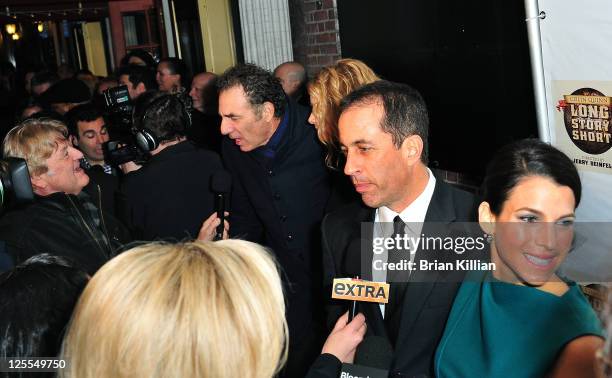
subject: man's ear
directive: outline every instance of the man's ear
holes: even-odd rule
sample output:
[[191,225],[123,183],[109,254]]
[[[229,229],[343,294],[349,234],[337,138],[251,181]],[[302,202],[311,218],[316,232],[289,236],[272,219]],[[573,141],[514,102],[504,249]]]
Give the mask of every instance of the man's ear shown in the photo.
[[485,201],[480,204],[478,210],[480,228],[486,233],[490,235],[494,235],[495,231],[495,225],[496,219],[495,215],[491,212],[490,206],[488,202]]
[[263,119],[267,122],[271,122],[274,117],[275,110],[274,105],[270,102],[264,102],[261,109],[261,115]]
[[300,81],[298,80],[294,80],[291,82],[291,86],[294,91],[295,91],[299,88],[300,84]]
[[69,138],[70,141],[73,146],[78,147],[79,143],[78,145],[78,137],[77,139],[74,135],[70,135]]
[[133,88],[137,91],[135,92],[139,94],[146,92],[146,88],[143,82],[139,82],[141,83],[137,84],[135,88]]
[[44,195],[45,191],[48,186],[48,184],[45,179],[44,181],[43,175],[45,174],[40,174],[42,175],[31,176],[31,180],[32,188],[34,193],[40,195]]
[[401,148],[403,154],[407,160],[411,165],[416,162],[421,161],[421,157],[423,150],[424,145],[423,141],[420,136],[416,135],[409,135],[403,142]]

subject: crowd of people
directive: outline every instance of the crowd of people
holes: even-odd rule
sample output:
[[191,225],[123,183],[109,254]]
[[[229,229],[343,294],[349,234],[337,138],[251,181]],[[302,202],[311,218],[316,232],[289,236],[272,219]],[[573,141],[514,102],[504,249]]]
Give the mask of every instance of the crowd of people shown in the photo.
[[[34,196],[32,203],[13,206],[7,200],[0,222],[0,357],[59,357],[68,363],[61,377],[130,377],[134,376],[193,377],[338,377],[347,364],[368,364],[368,354],[386,353],[385,370],[389,376],[484,377],[599,377],[605,330],[577,284],[556,273],[572,246],[574,216],[581,197],[580,178],[571,160],[557,149],[538,140],[519,140],[501,149],[490,162],[480,193],[469,193],[447,184],[428,168],[429,115],[423,97],[409,85],[383,80],[364,62],[343,58],[308,79],[304,67],[295,61],[281,64],[272,73],[254,64],[239,64],[218,75],[206,71],[192,76],[179,58],[153,59],[147,52],[136,50],[126,56],[113,76],[99,78],[86,71],[48,70],[26,73],[25,97],[13,123],[4,126],[3,159],[16,158],[26,161]],[[381,255],[372,249],[376,239],[428,234],[431,224],[442,224],[449,238],[467,221],[475,224],[486,235],[482,253],[492,270],[396,269],[391,266],[427,266],[433,259],[455,264],[464,255],[417,248],[408,255],[388,244]],[[346,301],[330,298],[335,278],[352,277],[390,284],[386,302],[358,302],[352,314]],[[213,183],[224,171],[231,179],[230,193],[220,193]],[[388,268],[376,270],[375,260]]]

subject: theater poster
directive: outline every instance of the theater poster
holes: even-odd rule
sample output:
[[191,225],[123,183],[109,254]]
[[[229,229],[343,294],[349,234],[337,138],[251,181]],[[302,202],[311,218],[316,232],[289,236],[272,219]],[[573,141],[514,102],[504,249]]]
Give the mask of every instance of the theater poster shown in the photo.
[[580,204],[576,212],[576,248],[567,257],[563,275],[578,282],[612,282],[612,157],[612,150],[610,142],[610,98],[612,94],[612,16],[612,0],[590,0],[578,2],[574,0],[536,0],[538,4],[541,48],[546,97],[549,138],[552,144],[565,152],[575,163],[579,171],[582,183],[582,194]]
[[558,80],[552,82],[552,89],[555,118],[553,119],[556,138],[555,145],[567,154],[574,162],[579,169],[597,172],[612,175],[612,81],[562,81]]

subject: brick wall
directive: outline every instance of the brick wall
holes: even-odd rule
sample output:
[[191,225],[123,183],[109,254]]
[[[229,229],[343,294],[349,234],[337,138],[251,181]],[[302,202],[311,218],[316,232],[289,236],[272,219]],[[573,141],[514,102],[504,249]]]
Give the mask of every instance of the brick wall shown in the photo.
[[302,62],[306,67],[310,78],[321,68],[341,58],[341,51],[337,11],[335,0],[289,0],[291,17],[293,46],[294,50],[294,60]]

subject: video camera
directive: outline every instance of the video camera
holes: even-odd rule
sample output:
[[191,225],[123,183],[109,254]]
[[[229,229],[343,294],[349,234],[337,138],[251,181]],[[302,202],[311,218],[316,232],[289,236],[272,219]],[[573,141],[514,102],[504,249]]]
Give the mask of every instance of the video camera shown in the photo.
[[34,197],[27,165],[25,160],[17,158],[7,158],[0,161],[0,212],[7,205],[22,205],[33,201]]
[[[141,165],[145,163],[150,156],[148,152],[141,149],[136,142],[135,136],[138,131],[140,120],[146,112],[151,103],[141,108],[138,114],[134,114],[134,107],[130,101],[128,89],[126,85],[116,87],[107,89],[103,93],[106,111],[108,119],[115,132],[111,128],[111,135],[117,135],[116,140],[105,143],[103,147],[104,151],[105,161],[112,165],[119,165],[131,161]],[[189,120],[187,127],[191,127],[191,115],[193,108],[191,98],[185,89],[174,94],[184,108]]]
[[147,160],[147,154],[136,146],[132,129],[133,125],[132,119],[133,105],[130,99],[127,85],[122,85],[104,90],[102,96],[104,100],[105,113],[110,125],[111,134],[115,140],[107,142],[103,145],[105,160],[108,163],[115,166],[131,161],[141,164]]
[[116,166],[132,161],[140,165],[144,164],[148,159],[148,154],[137,147],[137,146],[132,135],[129,139],[121,141],[109,141],[103,144],[103,151],[106,162],[111,165]]
[[106,113],[112,125],[124,130],[130,130],[132,123],[132,114],[133,106],[129,96],[128,86],[124,85],[121,86],[109,88],[102,93]]

